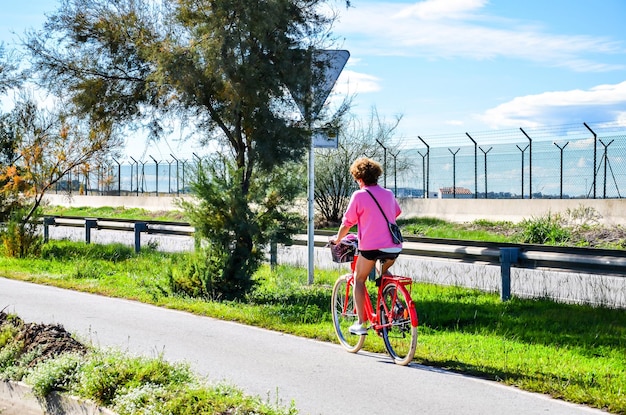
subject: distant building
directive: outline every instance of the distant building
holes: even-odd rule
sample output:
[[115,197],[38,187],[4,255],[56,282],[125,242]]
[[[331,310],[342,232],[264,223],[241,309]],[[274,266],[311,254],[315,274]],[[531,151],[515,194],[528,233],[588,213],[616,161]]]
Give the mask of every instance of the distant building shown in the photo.
[[439,189],[439,193],[438,197],[441,199],[454,198],[462,198],[466,199],[474,197],[473,193],[468,189],[463,187],[443,187]]

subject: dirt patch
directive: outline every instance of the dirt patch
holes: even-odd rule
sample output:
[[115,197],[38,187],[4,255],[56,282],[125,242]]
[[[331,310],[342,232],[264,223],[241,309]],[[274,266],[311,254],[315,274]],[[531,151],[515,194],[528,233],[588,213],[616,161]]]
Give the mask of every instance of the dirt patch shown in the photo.
[[610,228],[597,228],[580,230],[573,232],[573,238],[577,241],[582,241],[586,246],[593,247],[603,247],[610,246],[616,249],[624,249],[626,246],[626,229],[618,226]]
[[[626,249],[626,228],[621,226],[602,226],[595,224],[592,226],[581,226],[575,223],[565,222],[562,227],[570,233],[566,246],[614,249]],[[521,234],[523,229],[520,225],[507,222],[489,222],[487,223],[475,222],[458,225],[461,229],[474,230],[480,230],[510,238]]]
[[[66,353],[77,353],[82,355],[87,352],[87,347],[72,337],[60,324],[47,324],[25,323],[16,315],[7,314],[0,310],[0,332],[9,329],[13,334],[11,341],[19,346],[19,355],[14,358],[30,369],[39,363],[57,357]],[[0,415],[33,415],[56,414],[113,414],[113,412],[86,401],[64,396],[60,394],[50,394],[42,401],[33,397],[31,387],[8,383],[12,386],[0,390]]]
[[0,329],[6,324],[10,324],[18,331],[15,340],[21,343],[23,347],[21,351],[22,355],[34,352],[36,357],[28,363],[28,367],[34,367],[40,362],[53,358],[65,353],[78,353],[83,354],[87,351],[86,347],[76,340],[60,325],[51,325],[31,323],[24,323],[20,318],[0,311]]

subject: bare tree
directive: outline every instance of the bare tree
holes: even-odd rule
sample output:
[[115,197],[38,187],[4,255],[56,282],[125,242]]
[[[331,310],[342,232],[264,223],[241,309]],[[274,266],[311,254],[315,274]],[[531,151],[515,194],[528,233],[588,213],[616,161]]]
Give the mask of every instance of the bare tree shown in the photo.
[[[357,188],[349,172],[349,167],[355,159],[366,156],[375,159],[383,165],[387,150],[397,155],[399,146],[393,140],[395,131],[401,120],[401,116],[395,117],[393,121],[388,121],[380,116],[376,108],[372,108],[369,119],[364,123],[353,115],[346,116],[343,122],[339,124],[339,140],[337,149],[316,149],[315,184],[315,202],[322,224],[335,225],[339,223],[348,203],[350,195]],[[406,168],[406,163],[401,161],[399,169]]]
[[7,52],[5,48],[4,44],[0,44],[0,95],[4,94],[12,88],[19,86],[23,78],[23,74],[18,72],[18,59],[14,52]]

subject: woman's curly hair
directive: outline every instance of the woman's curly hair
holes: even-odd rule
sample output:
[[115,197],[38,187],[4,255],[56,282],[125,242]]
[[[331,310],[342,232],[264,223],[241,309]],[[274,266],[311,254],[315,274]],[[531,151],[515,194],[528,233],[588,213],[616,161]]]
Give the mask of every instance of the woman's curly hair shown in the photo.
[[382,175],[383,171],[381,165],[377,162],[369,158],[364,157],[358,159],[354,161],[350,168],[350,172],[355,180],[362,179],[365,185],[373,185],[377,184],[378,178]]

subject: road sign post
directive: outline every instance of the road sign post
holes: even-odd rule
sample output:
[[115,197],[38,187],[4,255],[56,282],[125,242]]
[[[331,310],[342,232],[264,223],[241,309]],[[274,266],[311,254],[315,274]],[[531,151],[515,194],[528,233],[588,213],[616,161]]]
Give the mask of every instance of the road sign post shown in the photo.
[[288,86],[293,97],[307,123],[310,143],[308,163],[308,231],[308,283],[313,284],[314,256],[314,151],[316,141],[312,127],[347,61],[350,55],[347,50],[315,50],[310,52],[310,67],[305,72],[310,78],[296,84]]

